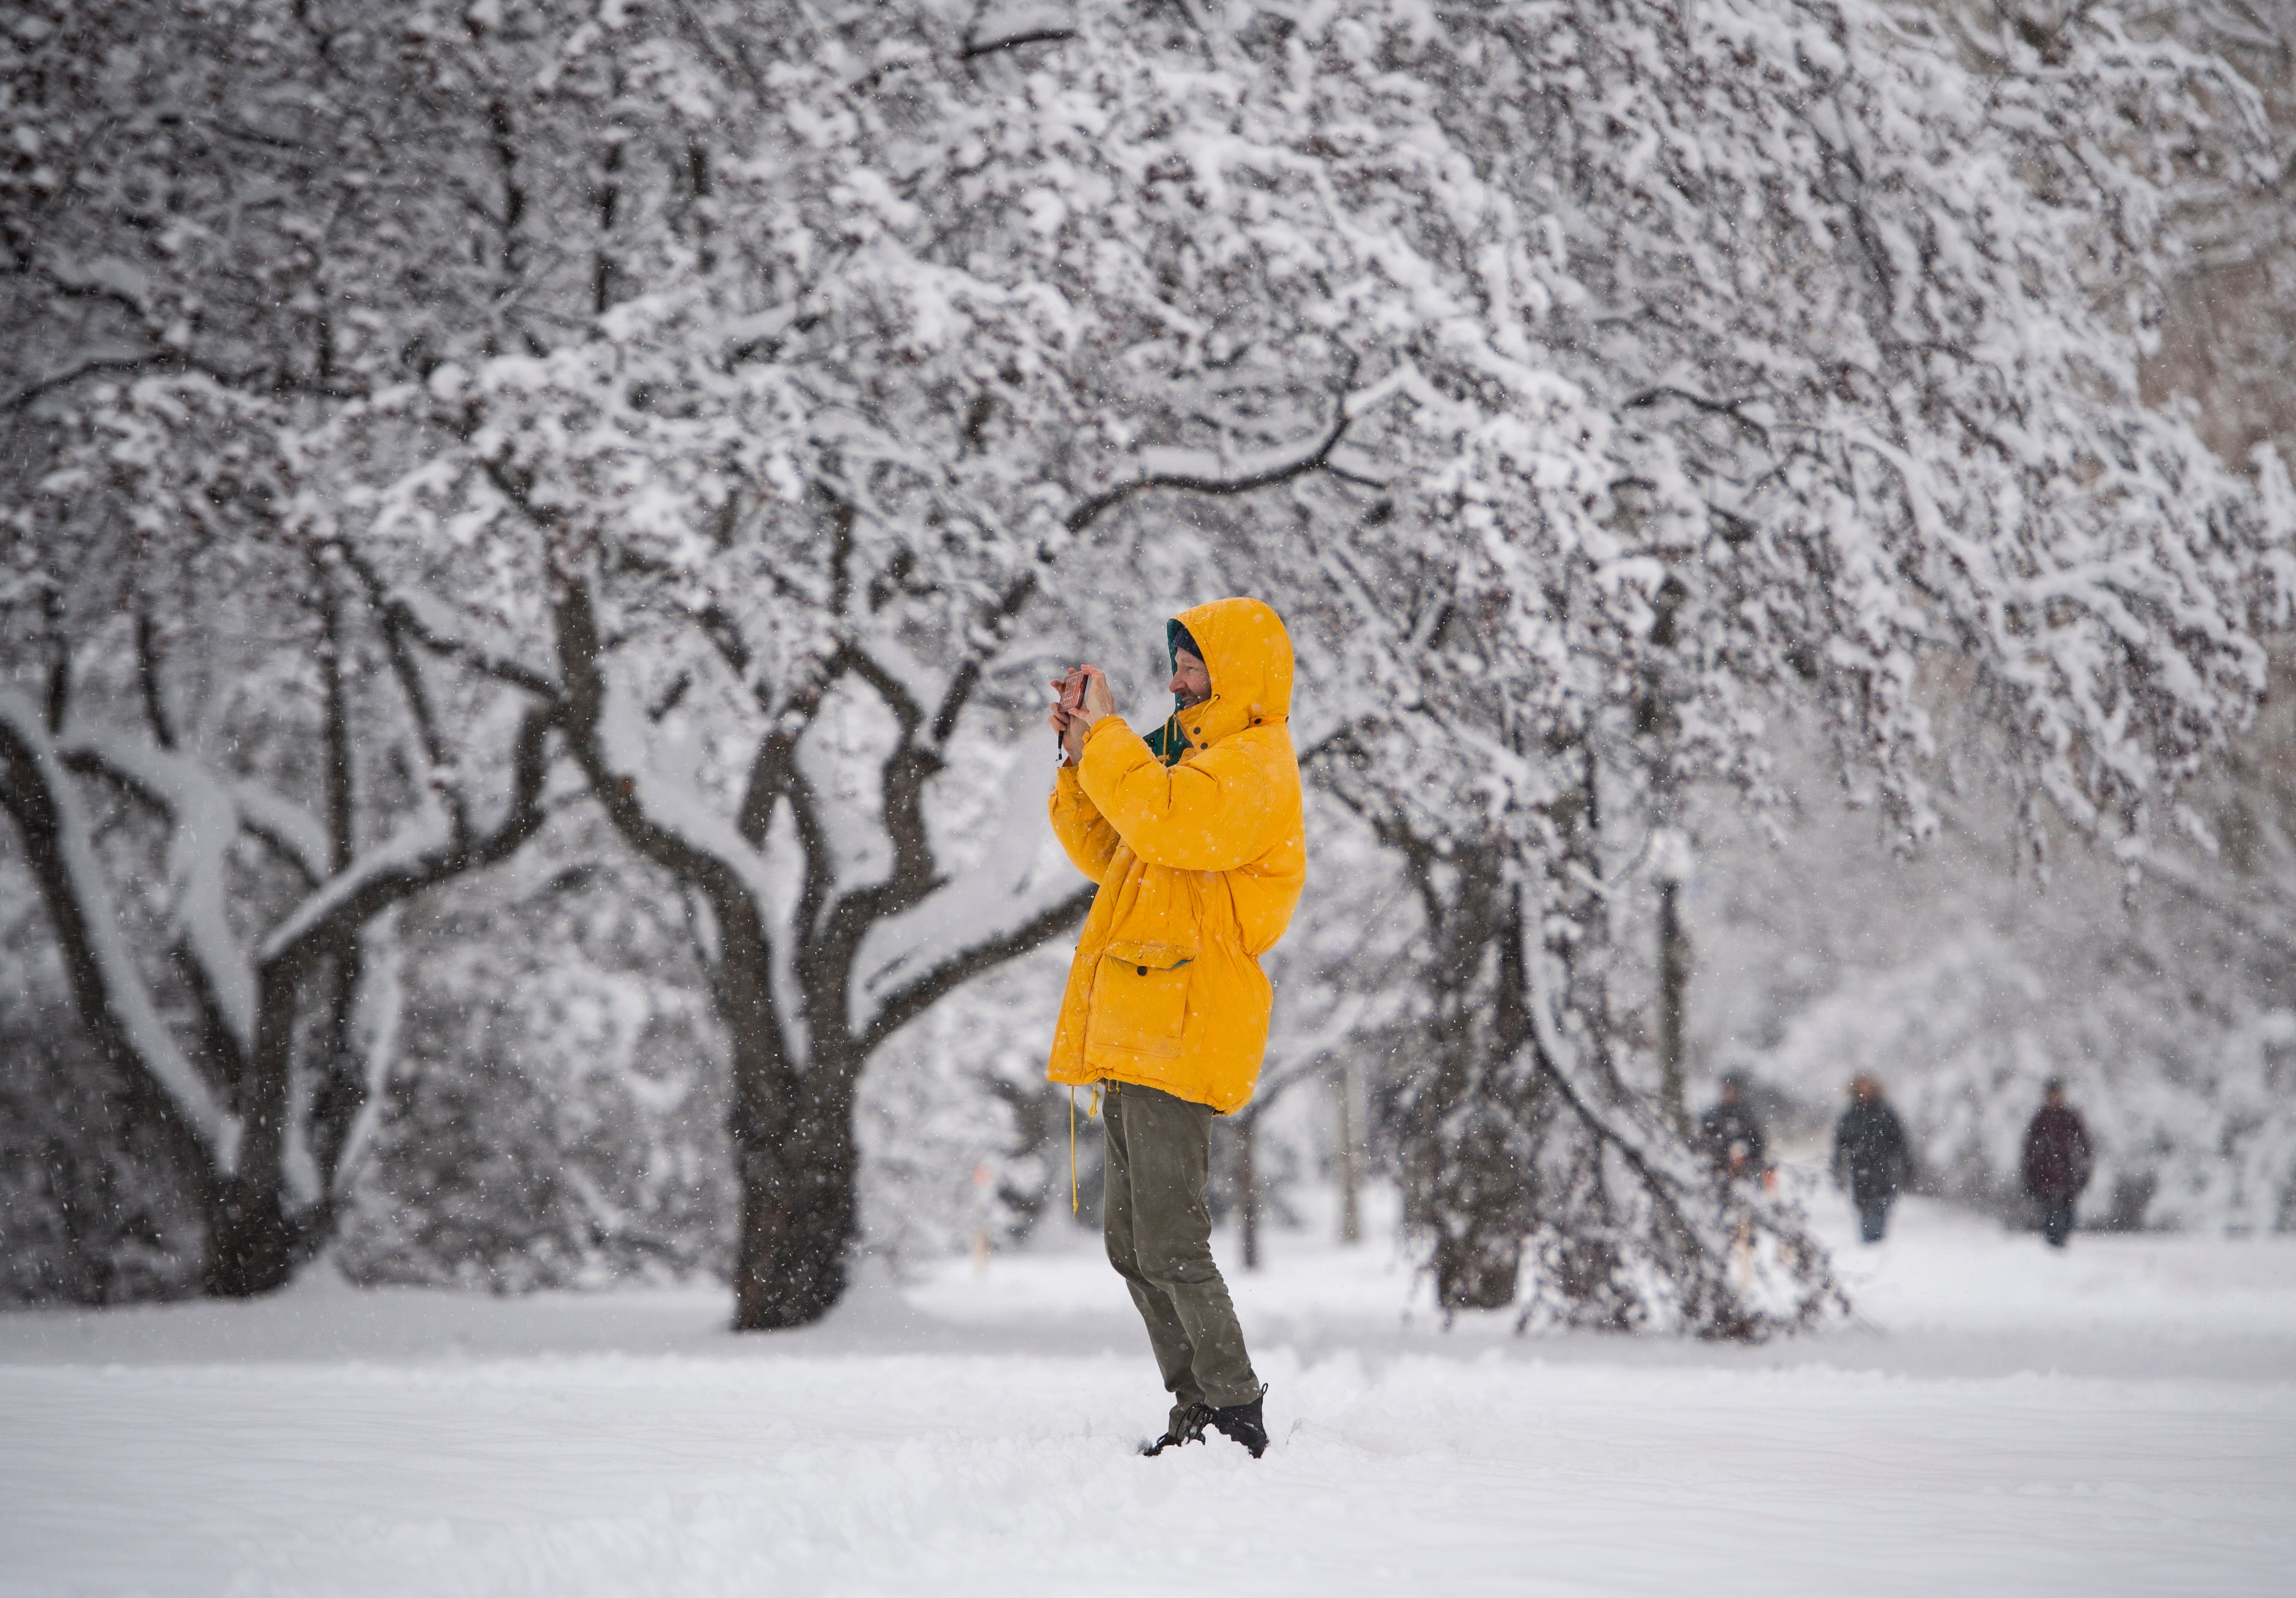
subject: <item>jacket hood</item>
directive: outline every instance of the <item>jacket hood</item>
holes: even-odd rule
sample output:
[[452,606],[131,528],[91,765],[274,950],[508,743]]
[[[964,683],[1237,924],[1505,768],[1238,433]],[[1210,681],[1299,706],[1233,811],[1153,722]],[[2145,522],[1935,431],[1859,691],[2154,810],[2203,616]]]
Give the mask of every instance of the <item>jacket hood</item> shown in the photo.
[[[1232,596],[1193,607],[1174,618],[1200,644],[1211,683],[1211,697],[1201,705],[1177,711],[1175,717],[1195,747],[1205,747],[1252,725],[1287,724],[1292,688],[1293,654],[1287,629],[1273,608],[1256,599]],[[1168,627],[1168,647],[1173,644],[1172,630]]]

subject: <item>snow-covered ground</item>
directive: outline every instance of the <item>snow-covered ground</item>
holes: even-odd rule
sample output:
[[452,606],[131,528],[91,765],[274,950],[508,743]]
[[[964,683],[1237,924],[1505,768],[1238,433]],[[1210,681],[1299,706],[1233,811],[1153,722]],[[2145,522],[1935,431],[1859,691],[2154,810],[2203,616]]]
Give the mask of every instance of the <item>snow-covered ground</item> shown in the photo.
[[310,1283],[261,1305],[0,1315],[0,1594],[548,1595],[1204,1594],[2210,1594],[2296,1592],[2296,1242],[2080,1236],[2064,1257],[1974,1218],[1912,1201],[1885,1246],[1839,1254],[1861,1309],[1857,1329],[1753,1349],[1600,1338],[1513,1339],[1500,1323],[1439,1327],[1382,1242],[1348,1250],[1276,1232],[1264,1272],[1232,1274],[1265,1379],[1276,1446],[1258,1463],[1225,1442],[1151,1461],[1132,1453],[1162,1413],[1143,1339],[1115,1280],[1082,1238],[903,1287],[871,1282],[826,1326],[775,1338],[727,1336],[723,1294],[687,1291],[499,1299]]

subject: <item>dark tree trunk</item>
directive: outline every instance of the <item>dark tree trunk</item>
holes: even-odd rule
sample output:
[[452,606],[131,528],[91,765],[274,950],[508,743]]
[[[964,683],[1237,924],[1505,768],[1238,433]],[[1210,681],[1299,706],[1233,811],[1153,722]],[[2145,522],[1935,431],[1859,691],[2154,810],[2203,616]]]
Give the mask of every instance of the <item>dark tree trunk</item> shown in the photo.
[[1341,1190],[1339,1242],[1350,1246],[1361,1242],[1360,1192],[1363,1172],[1362,1145],[1365,1135],[1362,1110],[1361,1066],[1351,1053],[1336,1074],[1339,1172]]
[[856,1230],[857,1154],[849,1113],[840,1107],[826,1113],[808,1114],[785,1140],[775,1144],[754,1143],[742,1150],[742,1217],[736,1271],[734,1331],[789,1330],[816,1323],[837,1305],[846,1290],[848,1251]]
[[1406,1218],[1428,1240],[1439,1304],[1447,1310],[1505,1307],[1516,1295],[1535,1195],[1529,1130],[1538,1084],[1517,1057],[1527,1026],[1520,999],[1520,955],[1510,889],[1498,855],[1476,850],[1438,864],[1423,851],[1414,862],[1435,946],[1427,977],[1433,1001],[1425,1045],[1431,1063],[1406,1099]]
[[289,1091],[300,978],[299,963],[288,962],[264,975],[258,992],[255,1038],[235,1090],[242,1127],[235,1169],[232,1176],[209,1181],[203,1195],[209,1242],[201,1284],[207,1296],[249,1299],[285,1287],[304,1258],[303,1231],[285,1208],[283,1192]]
[[1680,882],[1670,878],[1660,882],[1658,920],[1658,1036],[1661,1109],[1673,1126],[1686,1130],[1689,1123],[1685,1102],[1685,993],[1688,979],[1689,952],[1679,914]]
[[734,1086],[729,1125],[741,1192],[741,1220],[735,1265],[734,1331],[769,1331],[811,1325],[835,1307],[847,1287],[847,1253],[856,1232],[858,1156],[850,1100],[860,1060],[817,1045],[803,1064],[792,1060],[770,991],[772,952],[751,902],[729,895],[720,901],[720,1003],[732,1026]]
[[277,1184],[234,1178],[206,1184],[204,1211],[208,1235],[208,1256],[202,1276],[202,1291],[209,1297],[242,1299],[258,1296],[285,1287],[303,1258],[303,1230],[286,1215]]
[[209,1234],[208,1259],[203,1273],[204,1291],[211,1296],[245,1299],[284,1287],[299,1263],[298,1232],[283,1202],[285,1135],[300,962],[284,962],[264,976],[258,991],[255,1039],[235,1092],[243,1127],[234,1175],[208,1184],[205,1206]]
[[315,1063],[316,1079],[310,1109],[308,1132],[314,1160],[322,1174],[339,1171],[352,1128],[368,1099],[367,1068],[356,1042],[356,1021],[360,987],[365,979],[365,952],[357,933],[353,930],[336,939],[325,964],[327,987]]
[[1505,1308],[1513,1303],[1518,1292],[1524,1240],[1530,1228],[1530,1193],[1513,1129],[1480,1105],[1463,1117],[1466,1127],[1437,1151],[1441,1164],[1429,1174],[1435,1225],[1432,1260],[1438,1303],[1446,1310]]

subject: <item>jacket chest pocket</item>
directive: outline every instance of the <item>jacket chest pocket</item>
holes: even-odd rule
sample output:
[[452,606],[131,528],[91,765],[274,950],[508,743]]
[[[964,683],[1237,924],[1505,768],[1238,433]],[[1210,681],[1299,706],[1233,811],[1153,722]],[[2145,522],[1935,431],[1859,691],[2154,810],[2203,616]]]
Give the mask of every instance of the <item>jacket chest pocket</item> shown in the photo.
[[1180,1053],[1195,950],[1173,944],[1120,940],[1107,946],[1095,976],[1088,1031],[1088,1045],[1128,1050],[1144,1054],[1168,1057]]

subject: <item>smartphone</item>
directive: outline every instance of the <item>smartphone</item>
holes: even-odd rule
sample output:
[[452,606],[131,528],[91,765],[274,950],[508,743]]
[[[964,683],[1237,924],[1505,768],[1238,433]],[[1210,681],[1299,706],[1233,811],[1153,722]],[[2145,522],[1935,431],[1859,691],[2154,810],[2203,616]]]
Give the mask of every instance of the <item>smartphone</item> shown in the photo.
[[[1062,708],[1071,715],[1078,714],[1082,709],[1086,679],[1082,668],[1071,668],[1064,677],[1059,701]],[[1056,745],[1062,763],[1066,763],[1067,753],[1064,741],[1056,733]]]

